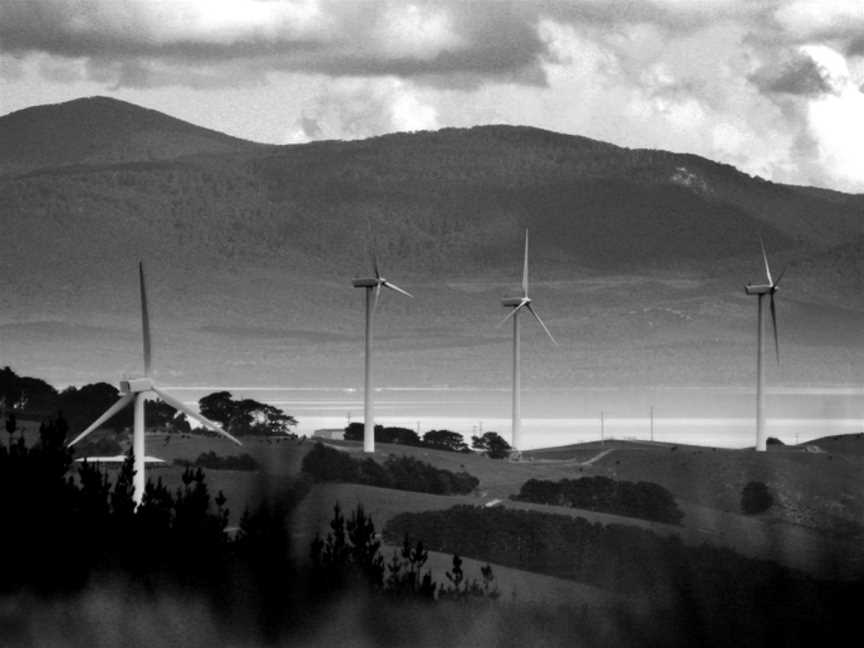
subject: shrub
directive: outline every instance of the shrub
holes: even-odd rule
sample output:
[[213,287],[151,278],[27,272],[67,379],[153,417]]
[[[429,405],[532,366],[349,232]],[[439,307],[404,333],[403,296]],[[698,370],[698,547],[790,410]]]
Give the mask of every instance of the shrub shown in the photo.
[[390,455],[383,465],[370,458],[359,461],[353,459],[347,454],[318,443],[303,459],[302,470],[318,481],[336,481],[363,484],[396,489],[445,495],[471,493],[479,484],[479,479],[465,472],[456,473],[435,467],[411,457]]
[[616,481],[606,477],[597,476],[581,478],[575,480],[563,479],[557,482],[533,479],[524,483],[518,495],[513,495],[511,499],[543,504],[565,506],[621,515],[674,524],[678,524],[684,515],[678,507],[672,494],[660,485],[649,482]]
[[250,455],[245,453],[241,455],[223,457],[218,455],[212,451],[200,454],[194,462],[182,459],[175,459],[174,463],[178,465],[200,467],[215,470],[230,470],[253,471],[258,470],[260,466],[256,460]]
[[766,484],[758,481],[750,481],[744,487],[742,491],[741,502],[741,508],[743,513],[750,515],[758,514],[766,511],[770,509],[774,502],[773,498]]

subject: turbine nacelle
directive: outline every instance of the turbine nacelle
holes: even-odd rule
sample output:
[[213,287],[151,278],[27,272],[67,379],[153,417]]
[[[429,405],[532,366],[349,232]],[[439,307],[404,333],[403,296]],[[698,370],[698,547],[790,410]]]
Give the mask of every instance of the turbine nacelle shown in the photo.
[[757,285],[749,284],[745,286],[745,293],[748,295],[754,295],[771,294],[777,291],[778,289],[776,285],[766,284],[759,284]]
[[526,297],[520,298],[519,296],[515,298],[505,298],[501,300],[502,306],[509,308],[518,308],[530,303],[531,299]]
[[358,288],[373,288],[378,286],[384,280],[375,278],[360,278],[352,280],[353,287]]
[[143,377],[132,379],[120,381],[120,392],[124,394],[134,394],[152,391],[155,389],[153,381],[148,377]]

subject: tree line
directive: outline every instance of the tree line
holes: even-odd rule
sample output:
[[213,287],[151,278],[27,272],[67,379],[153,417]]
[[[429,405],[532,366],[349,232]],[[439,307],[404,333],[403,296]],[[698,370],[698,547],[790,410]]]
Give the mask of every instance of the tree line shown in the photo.
[[[480,436],[472,436],[472,444],[470,449],[462,434],[449,430],[443,429],[426,431],[422,436],[410,428],[375,425],[374,430],[375,442],[425,447],[432,449],[459,452],[470,452],[472,448],[483,452],[492,458],[500,459],[509,455],[511,447],[500,435],[493,431],[487,432]],[[364,437],[364,424],[360,422],[349,423],[344,430],[344,439],[352,441],[362,441]]]
[[412,457],[391,455],[381,464],[370,457],[359,460],[353,458],[348,454],[326,446],[317,442],[314,447],[304,457],[302,463],[302,471],[316,481],[330,481],[354,483],[395,489],[444,495],[465,494],[473,492],[479,486],[479,480],[465,471],[456,473],[445,469],[440,469]]
[[602,476],[594,476],[575,479],[562,479],[556,482],[546,480],[530,479],[523,484],[518,494],[512,495],[510,499],[542,504],[564,506],[620,515],[673,524],[679,524],[684,515],[678,506],[672,493],[660,485],[650,482],[633,482],[622,480],[615,480]]
[[[112,385],[102,382],[77,387],[71,386],[59,391],[42,379],[19,376],[8,367],[0,369],[0,410],[17,413],[19,417],[34,420],[45,420],[61,412],[73,435],[82,431],[119,399],[119,391]],[[202,415],[214,421],[235,436],[263,436],[270,435],[295,436],[293,430],[297,423],[296,419],[278,408],[250,399],[234,399],[229,391],[220,391],[202,397],[199,401],[199,409]],[[164,402],[157,400],[148,400],[145,404],[145,418],[148,429],[169,433],[188,434],[193,430],[186,417]],[[116,437],[104,436],[82,441],[81,452],[92,455],[120,454],[125,447]],[[116,432],[132,428],[134,411],[128,406],[102,426]]]

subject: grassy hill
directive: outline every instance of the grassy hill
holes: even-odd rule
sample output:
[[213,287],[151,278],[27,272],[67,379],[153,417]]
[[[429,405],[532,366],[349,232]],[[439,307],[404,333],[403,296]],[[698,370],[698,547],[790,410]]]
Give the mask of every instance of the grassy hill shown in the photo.
[[[409,456],[453,472],[465,471],[481,480],[475,494],[444,496],[352,484],[326,483],[314,485],[291,519],[292,536],[301,555],[316,533],[326,534],[335,503],[347,511],[362,504],[380,530],[398,513],[447,509],[459,503],[474,506],[496,505],[521,510],[549,512],[606,524],[620,524],[641,528],[663,536],[675,536],[691,547],[706,543],[731,549],[745,556],[770,560],[819,576],[846,579],[864,571],[864,553],[860,549],[864,501],[860,496],[862,460],[857,455],[808,453],[792,449],[775,449],[767,453],[616,441],[526,454],[529,460],[517,463],[489,459],[483,456],[380,443],[375,458],[381,462],[390,454]],[[208,449],[222,455],[249,453],[262,465],[259,472],[205,470],[212,492],[222,489],[227,495],[234,525],[245,507],[279,491],[280,484],[299,476],[303,456],[313,447],[313,442],[248,440],[242,448],[205,437],[173,438],[166,444],[162,435],[149,435],[147,452],[171,462],[177,457],[192,460]],[[619,480],[655,482],[671,491],[685,515],[680,526],[578,509],[508,500],[529,479],[559,480],[597,475]],[[742,514],[740,502],[742,488],[751,479],[766,482],[776,502],[768,512],[755,516]],[[183,469],[172,465],[152,470],[170,485],[177,486]],[[360,443],[327,441],[332,446],[360,458],[363,454]]]

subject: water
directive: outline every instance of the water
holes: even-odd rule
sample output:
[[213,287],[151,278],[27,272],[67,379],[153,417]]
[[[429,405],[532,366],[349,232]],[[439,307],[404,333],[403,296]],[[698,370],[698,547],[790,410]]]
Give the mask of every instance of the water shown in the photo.
[[[731,448],[753,446],[755,434],[755,396],[746,388],[729,387],[579,388],[524,390],[522,396],[523,447],[527,449],[564,445],[601,439],[601,411],[604,438],[648,440],[652,439],[651,411],[653,407],[653,437],[655,441]],[[450,429],[469,437],[493,430],[510,440],[511,390],[440,387],[394,387],[376,389],[376,423],[419,430]],[[863,432],[864,428],[864,389],[847,386],[776,387],[767,391],[767,434],[788,444],[801,443],[824,436]],[[193,406],[203,395],[225,389],[236,398],[252,398],[278,407],[298,419],[297,433],[309,436],[316,430],[342,428],[350,421],[363,421],[363,391],[349,388],[260,386],[178,386],[165,388]]]

